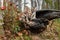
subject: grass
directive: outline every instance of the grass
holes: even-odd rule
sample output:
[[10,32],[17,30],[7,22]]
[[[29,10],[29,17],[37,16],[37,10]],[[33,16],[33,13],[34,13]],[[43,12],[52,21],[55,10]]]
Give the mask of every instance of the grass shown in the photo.
[[2,27],[0,24],[0,35],[4,35],[3,25]]
[[56,30],[59,34],[58,35],[59,40],[60,38],[60,19],[56,19],[55,22]]
[[4,22],[2,21],[4,20],[0,20],[0,23]]
[[[55,24],[52,25],[56,26],[56,30],[58,32],[58,38],[60,39],[60,19],[56,19],[55,22],[54,22]],[[0,35],[3,35],[4,34],[4,31],[3,31],[3,26],[0,25]],[[20,40],[20,37],[16,37],[16,39],[11,39],[11,40]],[[51,36],[49,39],[50,40],[51,37],[51,40],[53,40]],[[52,36],[52,35],[51,35]],[[41,37],[40,38],[41,38]],[[46,38],[46,37],[45,37]],[[47,38],[48,38],[48,37]]]

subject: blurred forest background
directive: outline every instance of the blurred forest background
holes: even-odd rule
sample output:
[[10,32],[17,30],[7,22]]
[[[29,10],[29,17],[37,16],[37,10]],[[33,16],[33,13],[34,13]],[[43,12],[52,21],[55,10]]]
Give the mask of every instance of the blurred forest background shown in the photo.
[[[18,26],[18,23],[19,23],[19,16],[21,16],[24,12],[28,11],[29,14],[31,14],[33,12],[37,10],[42,10],[42,9],[55,9],[55,10],[60,10],[60,0],[0,0],[0,40],[60,40],[60,19],[55,19],[55,20],[50,21],[50,24],[47,26],[47,29],[45,31],[39,34],[36,35],[28,35],[27,31],[25,30],[23,32],[18,32],[20,30],[20,27]],[[18,34],[18,36],[15,35],[15,34]],[[18,15],[20,15],[18,16]]]

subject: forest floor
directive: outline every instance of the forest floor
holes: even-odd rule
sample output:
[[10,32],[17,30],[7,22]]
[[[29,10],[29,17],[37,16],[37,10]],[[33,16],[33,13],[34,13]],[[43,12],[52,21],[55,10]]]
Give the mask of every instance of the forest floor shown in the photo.
[[[48,25],[46,30],[43,32],[37,35],[33,35],[31,36],[32,40],[60,40],[60,19],[56,19],[56,21],[55,19],[52,25],[50,23],[51,26]],[[4,32],[3,27],[1,24],[0,27],[0,36],[4,36]],[[1,23],[2,21],[0,19],[0,25]],[[17,40],[19,40],[18,38]],[[1,40],[1,37],[0,39]],[[16,40],[16,39],[15,38],[15,40]]]

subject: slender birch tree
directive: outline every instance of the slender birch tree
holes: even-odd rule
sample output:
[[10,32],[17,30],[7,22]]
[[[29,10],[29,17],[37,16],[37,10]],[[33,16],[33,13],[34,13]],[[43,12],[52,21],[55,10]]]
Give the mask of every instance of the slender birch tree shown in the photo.
[[1,7],[3,7],[3,4],[4,0],[1,0]]

